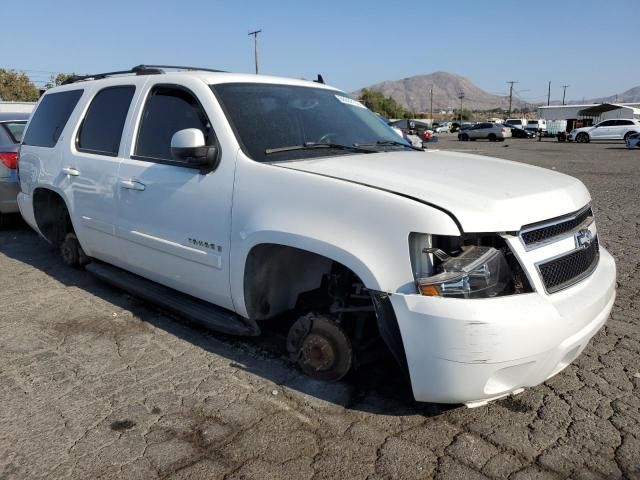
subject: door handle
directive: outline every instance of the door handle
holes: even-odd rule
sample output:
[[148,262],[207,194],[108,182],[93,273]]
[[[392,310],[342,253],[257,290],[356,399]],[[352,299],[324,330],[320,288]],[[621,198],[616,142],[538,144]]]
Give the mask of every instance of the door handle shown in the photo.
[[135,180],[129,179],[123,179],[125,180],[120,180],[120,186],[127,189],[140,191],[144,191],[146,186],[142,183]]
[[80,174],[80,172],[74,167],[64,167],[63,169],[62,167],[62,171],[65,175],[72,176],[79,176]]

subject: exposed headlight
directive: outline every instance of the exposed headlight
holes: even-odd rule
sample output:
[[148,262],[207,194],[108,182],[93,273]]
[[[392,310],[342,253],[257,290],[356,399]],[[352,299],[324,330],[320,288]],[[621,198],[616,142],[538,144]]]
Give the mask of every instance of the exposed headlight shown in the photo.
[[434,252],[436,256],[444,254],[440,268],[440,273],[430,276],[416,279],[418,289],[423,295],[460,298],[490,298],[500,295],[511,282],[512,275],[509,267],[502,252],[493,247],[473,246],[466,246],[458,256],[449,257],[441,251]]

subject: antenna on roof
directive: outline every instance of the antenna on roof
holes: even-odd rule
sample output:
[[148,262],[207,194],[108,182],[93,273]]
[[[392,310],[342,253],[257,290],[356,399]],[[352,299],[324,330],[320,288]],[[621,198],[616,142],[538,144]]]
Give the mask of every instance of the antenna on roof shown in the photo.
[[322,84],[325,84],[324,80],[321,74],[319,74],[318,73],[317,78],[314,82]]

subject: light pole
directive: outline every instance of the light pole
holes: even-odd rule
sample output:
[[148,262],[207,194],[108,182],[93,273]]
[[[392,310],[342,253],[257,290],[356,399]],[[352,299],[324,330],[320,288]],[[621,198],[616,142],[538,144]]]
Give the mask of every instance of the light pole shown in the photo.
[[257,75],[259,71],[258,64],[258,34],[261,33],[261,29],[255,31],[249,32],[249,36],[253,35],[254,37],[254,46],[255,66],[255,72]]

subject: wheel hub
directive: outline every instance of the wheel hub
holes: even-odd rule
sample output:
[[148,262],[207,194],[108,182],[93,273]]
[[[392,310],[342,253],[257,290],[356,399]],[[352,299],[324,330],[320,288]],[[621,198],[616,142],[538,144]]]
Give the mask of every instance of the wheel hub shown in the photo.
[[313,333],[305,338],[302,348],[303,362],[310,367],[317,371],[325,371],[330,369],[334,363],[336,356],[333,347],[327,338]]

